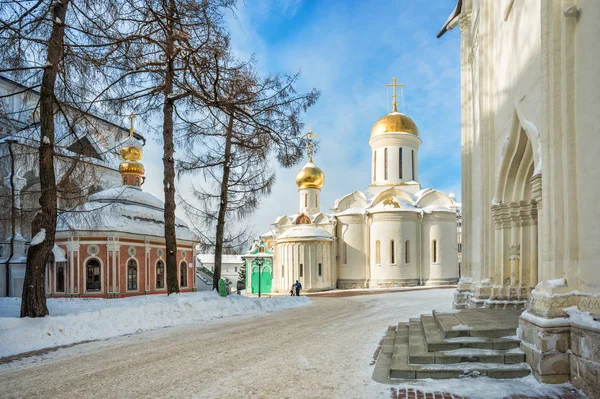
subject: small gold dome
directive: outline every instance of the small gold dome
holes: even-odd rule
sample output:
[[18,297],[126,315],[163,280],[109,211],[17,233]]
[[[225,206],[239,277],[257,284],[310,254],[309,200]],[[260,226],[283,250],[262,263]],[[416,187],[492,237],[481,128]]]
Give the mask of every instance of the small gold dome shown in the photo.
[[136,146],[126,146],[122,148],[121,147],[120,154],[121,156],[124,160],[129,161],[140,161],[142,158],[142,150],[140,147]]
[[390,132],[400,132],[413,134],[418,137],[419,135],[418,129],[415,123],[411,118],[404,114],[396,112],[393,112],[382,117],[376,121],[371,130],[371,137]]
[[296,183],[299,189],[314,188],[319,189],[323,188],[325,176],[321,169],[317,167],[313,162],[309,162],[300,170],[296,176]]
[[123,174],[123,173],[127,173],[138,174],[143,175],[145,171],[143,164],[141,162],[133,161],[125,161],[127,162],[122,162],[119,167],[119,172]]

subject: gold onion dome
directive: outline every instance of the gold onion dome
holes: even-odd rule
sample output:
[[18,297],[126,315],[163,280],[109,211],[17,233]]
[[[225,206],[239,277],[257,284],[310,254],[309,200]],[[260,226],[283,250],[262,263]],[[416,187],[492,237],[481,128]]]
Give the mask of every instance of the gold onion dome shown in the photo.
[[418,129],[414,121],[406,115],[398,112],[393,112],[382,117],[376,121],[371,130],[371,137],[392,132],[399,132],[412,134],[418,137],[419,135]]
[[120,152],[120,156],[125,161],[121,163],[119,167],[119,172],[124,173],[135,173],[144,174],[144,168],[143,163],[139,162],[142,158],[143,151],[142,149],[142,145],[139,140],[129,135],[121,144],[122,146]]
[[321,169],[311,162],[309,162],[296,174],[296,183],[299,189],[319,189],[323,188],[325,176]]

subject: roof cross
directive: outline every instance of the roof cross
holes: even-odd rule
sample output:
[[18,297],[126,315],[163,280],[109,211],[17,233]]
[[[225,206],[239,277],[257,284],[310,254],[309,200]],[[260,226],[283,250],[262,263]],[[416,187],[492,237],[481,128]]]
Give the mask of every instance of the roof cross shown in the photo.
[[398,112],[397,109],[397,97],[396,88],[398,87],[402,87],[405,85],[401,84],[397,84],[397,79],[395,76],[392,80],[393,84],[386,84],[386,87],[393,87],[393,94],[392,99],[393,97],[393,102],[392,104],[393,108],[392,112]]
[[314,161],[312,160],[314,145],[313,139],[316,139],[318,136],[318,134],[312,131],[312,127],[308,127],[308,132],[303,136],[301,137],[307,140],[307,145],[309,158],[309,162],[310,162]]
[[133,114],[135,113],[131,113],[129,117],[130,121],[130,125],[129,136],[132,137],[133,137],[134,131],[134,119],[137,117]]

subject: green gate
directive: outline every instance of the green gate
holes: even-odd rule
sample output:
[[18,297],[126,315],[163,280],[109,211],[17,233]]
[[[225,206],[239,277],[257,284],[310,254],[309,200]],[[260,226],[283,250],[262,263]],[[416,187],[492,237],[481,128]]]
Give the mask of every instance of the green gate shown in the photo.
[[[261,268],[262,272],[260,276],[260,292],[264,294],[265,293],[271,293],[272,281],[272,272],[271,261],[267,259]],[[252,274],[251,279],[252,289],[251,291],[254,295],[259,293],[258,287],[259,283],[259,267],[252,260]]]

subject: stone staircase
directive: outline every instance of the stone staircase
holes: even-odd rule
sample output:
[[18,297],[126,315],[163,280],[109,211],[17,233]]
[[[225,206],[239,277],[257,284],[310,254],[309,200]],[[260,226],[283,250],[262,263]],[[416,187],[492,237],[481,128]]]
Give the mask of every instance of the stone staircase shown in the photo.
[[451,378],[485,376],[493,378],[518,378],[530,375],[530,368],[525,362],[525,355],[519,348],[520,341],[516,338],[516,330],[521,310],[483,309],[479,308],[448,311],[433,311],[431,315],[426,315],[389,327],[381,347],[374,376],[387,374],[387,378],[394,379]]

